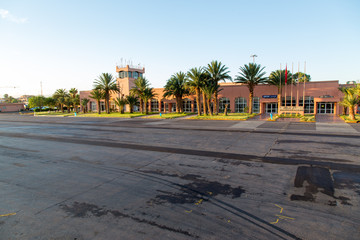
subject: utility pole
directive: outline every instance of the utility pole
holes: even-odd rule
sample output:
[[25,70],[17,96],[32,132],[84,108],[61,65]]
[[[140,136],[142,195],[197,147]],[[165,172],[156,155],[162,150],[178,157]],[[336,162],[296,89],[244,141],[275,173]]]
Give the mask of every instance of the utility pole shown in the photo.
[[43,96],[43,90],[42,85],[42,81],[40,82],[41,92],[41,96]]
[[259,57],[257,55],[253,54],[254,55],[249,56],[253,58],[253,63],[255,63],[255,57]]

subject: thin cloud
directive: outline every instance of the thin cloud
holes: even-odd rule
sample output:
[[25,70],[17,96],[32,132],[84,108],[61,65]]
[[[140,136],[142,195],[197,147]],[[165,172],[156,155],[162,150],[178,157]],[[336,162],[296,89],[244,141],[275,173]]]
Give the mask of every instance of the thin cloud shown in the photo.
[[28,20],[25,18],[20,18],[13,15],[7,10],[3,9],[0,9],[0,15],[1,19],[2,19],[13,22],[18,23],[24,23]]

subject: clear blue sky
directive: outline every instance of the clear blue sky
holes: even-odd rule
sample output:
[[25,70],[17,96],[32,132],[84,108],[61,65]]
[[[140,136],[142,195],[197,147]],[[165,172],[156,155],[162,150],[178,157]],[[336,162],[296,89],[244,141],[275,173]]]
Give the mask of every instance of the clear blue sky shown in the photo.
[[[289,71],[293,61],[295,66],[300,62],[302,71],[305,60],[307,64],[307,71],[312,77],[312,81],[331,80],[340,80],[341,84],[347,81],[360,79],[360,0],[310,0],[295,1],[241,0],[184,0],[90,1],[56,1],[0,0],[0,96],[6,93],[16,97],[25,94],[39,94],[42,80],[44,95],[50,95],[58,88],[90,90],[94,80],[101,72],[109,72],[115,74],[115,65],[120,62],[121,58],[145,65],[147,77],[154,87],[162,87],[170,76],[177,71],[186,71],[192,67],[204,66],[212,60],[219,60],[229,68],[232,78],[237,74],[239,67],[252,61],[250,55],[257,54],[256,62],[264,66],[268,74],[287,63]],[[3,88],[10,86],[20,87],[15,89]]]

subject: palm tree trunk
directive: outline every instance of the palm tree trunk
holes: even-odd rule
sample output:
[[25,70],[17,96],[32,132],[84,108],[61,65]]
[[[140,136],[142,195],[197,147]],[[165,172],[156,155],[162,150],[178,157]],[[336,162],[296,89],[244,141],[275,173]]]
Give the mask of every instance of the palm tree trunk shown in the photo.
[[214,114],[217,115],[218,113],[218,91],[215,91],[214,96]]
[[61,112],[64,113],[64,109],[63,104],[60,104]]
[[253,110],[253,91],[250,91],[249,96],[249,114],[251,114]]
[[212,113],[212,111],[210,105],[211,100],[209,97],[207,100],[207,105],[210,116],[214,115]]
[[349,106],[349,114],[350,120],[355,120],[354,107],[355,106]]
[[106,103],[105,107],[106,109],[106,113],[109,114],[110,112],[110,107],[109,104],[110,106],[109,101],[110,103],[109,98],[110,98],[109,94],[107,94],[106,99]]
[[[147,116],[148,113],[148,109],[149,111],[147,104],[148,106],[147,102],[148,104],[148,100],[143,102],[145,102],[144,106],[145,104],[145,113]],[[149,106],[150,106],[150,105],[149,104]]]
[[203,99],[203,107],[204,115],[207,115],[207,104],[206,106],[207,101],[205,93],[204,92],[202,93]]
[[101,114],[101,111],[100,106],[101,108],[100,104],[100,100],[97,101],[98,109],[98,114]]
[[278,89],[278,113],[279,113],[281,105],[281,92],[279,87]]
[[144,111],[143,112],[143,107],[144,103],[143,105],[143,100],[144,99],[140,98],[140,112],[143,113]]
[[198,116],[202,115],[201,114],[201,112],[200,105],[201,107],[200,100],[200,89],[197,88],[196,90],[196,94],[197,108]]

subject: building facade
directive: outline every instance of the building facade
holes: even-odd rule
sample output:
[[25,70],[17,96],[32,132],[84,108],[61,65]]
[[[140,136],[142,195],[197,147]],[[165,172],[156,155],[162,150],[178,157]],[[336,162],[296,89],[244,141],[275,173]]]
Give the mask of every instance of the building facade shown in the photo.
[[[291,86],[283,87],[282,92],[282,104],[281,109],[278,109],[278,90],[276,86],[265,84],[255,86],[253,101],[253,113],[269,113],[290,112],[293,110],[299,110],[306,114],[336,114],[338,115],[342,113],[342,108],[339,104],[343,97],[343,93],[338,88],[345,85],[341,85],[337,79],[332,81],[314,81]],[[235,113],[239,113],[246,112],[249,104],[249,91],[247,85],[235,83],[220,83],[222,90],[218,93],[219,98],[218,111],[223,112],[227,103],[230,112]],[[146,73],[144,68],[129,67],[128,66],[116,67],[117,77],[117,82],[121,89],[120,93],[112,94],[111,99],[118,97],[129,95],[130,90],[134,85],[134,80]],[[156,97],[146,104],[150,112],[176,112],[176,103],[175,99],[163,97],[164,88],[155,88]],[[197,112],[197,107],[195,94],[183,97],[183,108],[185,112]],[[89,98],[88,110],[96,112],[99,106],[101,111],[105,111],[105,105],[103,100],[98,107],[96,101],[89,97],[90,91],[80,91],[80,98]],[[110,108],[116,110],[115,102],[111,100]],[[124,111],[129,111],[128,106]]]

